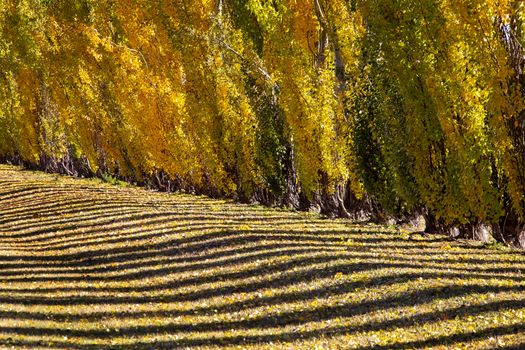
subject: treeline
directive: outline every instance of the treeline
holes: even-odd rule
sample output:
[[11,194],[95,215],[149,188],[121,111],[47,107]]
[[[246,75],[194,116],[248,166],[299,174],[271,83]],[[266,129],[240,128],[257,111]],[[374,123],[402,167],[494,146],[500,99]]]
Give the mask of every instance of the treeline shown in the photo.
[[522,1],[499,0],[77,0],[0,0],[0,155],[3,160],[75,175],[109,174],[166,190],[184,190],[216,196],[231,196],[241,200],[304,208],[315,206],[328,215],[408,220],[415,214],[424,215],[428,229],[467,236],[492,234],[497,240],[525,245],[525,91],[524,6]]

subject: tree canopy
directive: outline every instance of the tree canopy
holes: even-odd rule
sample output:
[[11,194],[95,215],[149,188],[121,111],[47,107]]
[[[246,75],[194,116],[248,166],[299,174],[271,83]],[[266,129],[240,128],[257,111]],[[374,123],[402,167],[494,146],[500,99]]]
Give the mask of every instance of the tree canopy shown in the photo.
[[135,182],[155,181],[160,186],[190,189],[211,194],[299,206],[305,203],[319,205],[323,211],[347,217],[366,206],[372,211],[400,218],[414,212],[424,213],[436,227],[460,227],[465,230],[482,225],[491,225],[498,239],[525,240],[525,76],[524,22],[524,2],[507,0],[329,0],[95,0],[0,0],[0,154],[3,158],[77,174],[110,173]]

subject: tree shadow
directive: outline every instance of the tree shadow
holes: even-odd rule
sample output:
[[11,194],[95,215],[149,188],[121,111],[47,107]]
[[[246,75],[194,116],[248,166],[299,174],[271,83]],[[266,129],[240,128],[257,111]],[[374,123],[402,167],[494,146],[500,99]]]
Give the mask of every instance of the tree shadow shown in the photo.
[[[202,198],[164,196],[153,199],[134,200],[135,192],[128,190],[97,189],[89,186],[77,187],[72,190],[50,187],[48,199],[44,193],[32,204],[30,196],[42,186],[29,182],[0,193],[0,202],[11,203],[0,209],[1,243],[16,253],[0,255],[0,345],[53,348],[98,349],[125,349],[146,348],[165,349],[216,346],[241,346],[299,341],[377,331],[391,331],[468,316],[476,316],[491,312],[525,309],[525,299],[510,299],[525,292],[525,285],[519,271],[525,266],[510,253],[487,252],[492,258],[479,258],[484,249],[460,246],[461,252],[438,250],[445,238],[435,237],[419,241],[402,240],[398,235],[379,234],[374,227],[353,227],[343,222],[333,226],[322,219],[307,220],[298,214],[229,206],[213,209],[216,202]],[[460,332],[386,346],[368,346],[375,349],[420,348],[480,340],[490,336],[519,335],[525,324],[492,326],[475,332]],[[479,304],[457,305],[429,311],[434,302],[490,293],[510,295],[508,299]],[[387,320],[364,316],[420,306],[425,311],[410,316],[397,312]],[[93,329],[79,327],[84,322],[102,326],[107,319],[119,320],[124,326]],[[395,292],[396,288],[417,280],[428,282],[424,288]],[[387,291],[374,298],[346,298],[370,289]],[[179,340],[145,342],[147,338],[158,334],[179,335]],[[116,337],[127,337],[127,344],[108,345]],[[457,280],[461,283],[436,286],[429,282]],[[356,318],[362,321],[349,325],[338,325],[337,320],[352,320]],[[143,318],[159,321],[146,325],[135,325]],[[249,316],[238,316],[249,310],[266,310]],[[61,339],[66,337],[81,339],[83,345]],[[310,329],[298,331],[292,329],[311,324]],[[32,341],[29,337],[46,338],[46,342]],[[106,197],[96,202],[97,193],[104,193]],[[93,215],[85,212],[103,209],[108,209]],[[213,319],[217,315],[229,315],[228,319]],[[232,329],[244,335],[228,335]],[[164,310],[158,305],[171,305],[170,309]],[[482,283],[496,279],[503,283]],[[316,303],[332,299],[334,303]]]

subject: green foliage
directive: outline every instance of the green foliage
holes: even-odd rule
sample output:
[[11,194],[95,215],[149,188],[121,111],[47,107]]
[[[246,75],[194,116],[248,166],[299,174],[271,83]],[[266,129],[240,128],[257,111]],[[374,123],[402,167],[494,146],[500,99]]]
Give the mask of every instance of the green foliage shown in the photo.
[[490,250],[503,251],[505,251],[509,249],[509,247],[501,242],[493,241],[489,243],[485,243],[483,247]]
[[263,52],[264,41],[263,34],[256,17],[249,9],[245,0],[231,0],[226,2],[229,12],[235,27],[239,28],[240,30],[252,44],[258,56],[262,56]]
[[100,178],[103,182],[113,185],[117,186],[121,186],[125,187],[129,184],[127,182],[120,180],[110,174],[106,173],[101,173]]
[[[160,171],[189,187],[205,188],[214,193],[248,198],[258,189],[280,196],[292,187],[310,198],[333,198],[349,189],[348,198],[362,198],[365,192],[390,213],[399,214],[424,207],[445,224],[496,223],[508,215],[525,221],[525,130],[523,25],[524,5],[520,2],[428,0],[421,2],[402,0],[355,1],[335,0],[274,0],[120,1],[3,0],[0,9],[0,155],[39,164],[40,159],[65,159],[73,149],[73,156],[86,160],[94,173],[101,169],[139,181]],[[345,198],[337,198],[337,208],[345,208]]]

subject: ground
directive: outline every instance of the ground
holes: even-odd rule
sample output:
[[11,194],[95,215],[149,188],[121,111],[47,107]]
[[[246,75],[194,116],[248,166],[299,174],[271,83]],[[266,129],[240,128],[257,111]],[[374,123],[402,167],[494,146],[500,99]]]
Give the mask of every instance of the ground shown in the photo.
[[138,188],[26,171],[0,164],[0,348],[29,349],[163,349],[194,348],[415,349],[424,348],[447,349],[525,349],[525,257],[522,252],[470,242],[452,242],[442,236],[419,237],[395,228],[324,219],[312,214],[244,205],[187,195],[157,193]]

